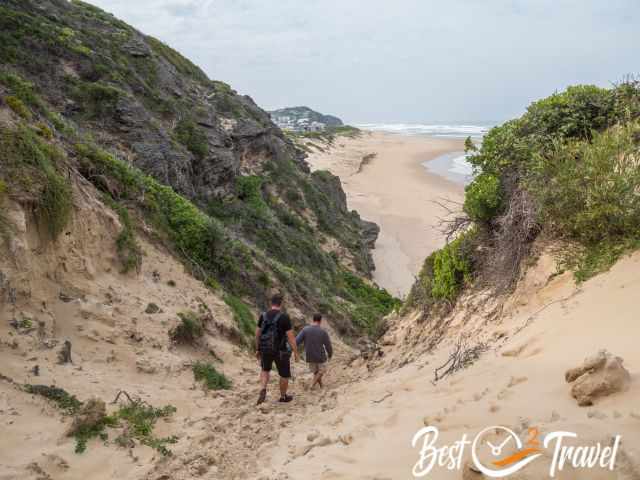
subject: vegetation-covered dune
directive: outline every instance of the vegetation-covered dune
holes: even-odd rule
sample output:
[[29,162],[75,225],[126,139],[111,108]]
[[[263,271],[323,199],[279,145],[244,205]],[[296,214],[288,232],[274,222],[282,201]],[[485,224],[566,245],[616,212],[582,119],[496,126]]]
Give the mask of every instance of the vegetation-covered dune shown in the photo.
[[468,139],[469,161],[474,165],[477,176],[467,188],[462,213],[453,213],[444,226],[451,240],[444,248],[433,253],[426,261],[407,302],[405,309],[419,308],[427,315],[442,308],[449,309],[465,286],[474,284],[488,286],[500,292],[513,287],[522,269],[535,253],[532,248],[536,239],[554,240],[561,268],[573,271],[577,280],[582,281],[610,267],[622,254],[640,246],[640,83],[630,79],[608,90],[592,86],[576,86],[531,104],[524,115],[491,129],[478,150]]
[[[143,227],[185,261],[196,275],[212,288],[261,307],[272,290],[282,290],[303,311],[319,310],[331,316],[342,333],[374,330],[379,319],[397,303],[367,280],[373,267],[370,252],[377,234],[376,226],[360,219],[357,213],[348,210],[339,179],[326,172],[310,173],[302,153],[270,120],[268,114],[223,82],[211,80],[194,64],[158,40],[142,34],[111,15],[80,1],[8,1],[0,3],[0,96],[4,113],[0,134],[2,194],[28,205],[53,240],[63,232],[73,204],[70,185],[76,177],[88,180],[102,193],[104,202],[120,215],[124,229],[115,241],[125,272],[138,268],[145,259],[136,242],[136,233]],[[2,221],[5,237],[12,228]]]

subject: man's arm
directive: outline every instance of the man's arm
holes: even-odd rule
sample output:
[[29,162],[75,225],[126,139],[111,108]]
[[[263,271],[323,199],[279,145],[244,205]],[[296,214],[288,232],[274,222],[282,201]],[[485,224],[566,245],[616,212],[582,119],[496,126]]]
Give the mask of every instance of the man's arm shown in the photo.
[[293,333],[293,332],[292,328],[286,332],[288,341],[294,354],[295,361],[299,361],[299,354],[297,348],[296,339]]
[[304,342],[305,332],[306,328],[303,328],[296,337],[296,343],[298,346],[302,343]]
[[329,334],[325,331],[325,341],[324,345],[327,352],[328,358],[331,359],[333,355],[333,350],[332,345]]

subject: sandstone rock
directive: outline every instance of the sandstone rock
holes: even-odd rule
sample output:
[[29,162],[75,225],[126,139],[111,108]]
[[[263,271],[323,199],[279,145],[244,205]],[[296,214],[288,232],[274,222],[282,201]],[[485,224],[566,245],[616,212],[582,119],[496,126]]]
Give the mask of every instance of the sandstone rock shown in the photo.
[[134,57],[147,57],[151,55],[151,51],[150,47],[139,38],[133,38],[122,46],[122,50],[130,55]]
[[579,406],[588,406],[593,405],[595,399],[599,397],[606,396],[624,390],[630,381],[630,374],[623,366],[623,359],[619,357],[614,356],[605,350],[602,350],[595,355],[586,359],[582,366],[568,370],[565,375],[566,382],[573,383],[571,390],[571,394],[577,401]]
[[153,374],[157,373],[157,366],[151,363],[149,360],[145,359],[141,359],[136,361],[136,366],[138,371],[143,372],[141,373]]

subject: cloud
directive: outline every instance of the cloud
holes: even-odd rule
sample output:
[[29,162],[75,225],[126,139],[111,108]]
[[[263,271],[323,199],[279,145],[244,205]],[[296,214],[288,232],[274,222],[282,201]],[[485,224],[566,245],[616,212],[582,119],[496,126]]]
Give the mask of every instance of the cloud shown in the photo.
[[639,69],[635,47],[640,39],[638,25],[640,2],[633,0],[482,0],[346,0],[281,0],[270,2],[247,0],[89,0],[145,32],[158,37],[198,63],[213,78],[225,80],[243,93],[251,94],[265,109],[300,103],[356,121],[457,121],[501,120],[521,112],[530,101],[575,83],[607,84]]

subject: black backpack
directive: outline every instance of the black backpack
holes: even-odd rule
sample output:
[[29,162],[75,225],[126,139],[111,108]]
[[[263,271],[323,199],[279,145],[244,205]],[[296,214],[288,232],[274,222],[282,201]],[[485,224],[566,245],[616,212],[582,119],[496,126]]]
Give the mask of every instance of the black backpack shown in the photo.
[[271,320],[266,312],[262,312],[262,320],[261,333],[259,343],[259,351],[263,354],[275,354],[279,353],[280,347],[278,340],[278,322],[282,314],[280,311]]

